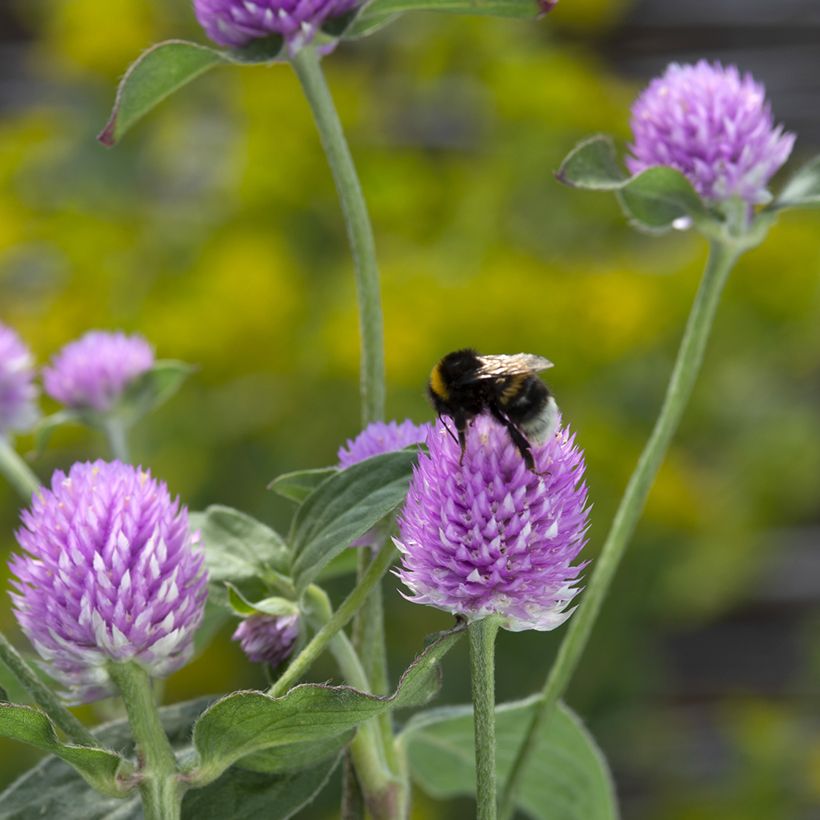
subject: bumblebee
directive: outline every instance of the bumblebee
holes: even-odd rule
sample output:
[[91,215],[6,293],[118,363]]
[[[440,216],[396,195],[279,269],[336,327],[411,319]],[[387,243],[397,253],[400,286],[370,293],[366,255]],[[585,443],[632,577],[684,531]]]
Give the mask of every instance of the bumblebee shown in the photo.
[[465,448],[467,426],[474,417],[486,411],[505,427],[529,469],[534,471],[534,461],[530,443],[543,443],[557,430],[558,412],[555,402],[546,386],[536,374],[553,366],[549,360],[537,355],[520,353],[512,355],[480,355],[476,350],[467,348],[447,354],[432,369],[428,385],[428,394],[439,417],[448,416],[454,421],[462,456]]

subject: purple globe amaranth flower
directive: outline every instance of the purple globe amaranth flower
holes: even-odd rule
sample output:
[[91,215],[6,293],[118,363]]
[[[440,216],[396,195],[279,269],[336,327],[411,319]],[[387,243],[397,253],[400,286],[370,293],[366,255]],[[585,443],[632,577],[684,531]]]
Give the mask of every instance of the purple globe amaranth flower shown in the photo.
[[401,422],[373,422],[353,439],[349,439],[338,451],[339,466],[344,469],[373,456],[400,450],[411,445],[424,443],[432,426],[428,424],[417,425],[408,419]]
[[747,73],[742,75],[737,68],[701,60],[695,65],[670,64],[663,76],[653,80],[633,105],[631,122],[634,138],[626,161],[631,173],[638,173],[650,167],[662,165],[676,168],[688,178],[701,196],[712,202],[721,202],[736,195],[752,205],[768,201],[770,197],[766,189],[768,181],[789,157],[796,137],[774,124],[770,106],[766,101],[764,88]]
[[229,47],[244,47],[254,40],[274,35],[282,35],[292,54],[309,43],[326,20],[344,15],[360,4],[362,0],[194,0],[194,9],[198,20],[210,38],[218,44]]
[[284,616],[256,615],[251,616],[241,622],[233,634],[232,639],[238,641],[247,657],[254,663],[261,663],[276,667],[286,660],[292,653],[299,635],[299,618],[298,614]]
[[37,389],[34,383],[33,357],[18,335],[10,328],[0,322],[0,438],[13,431],[23,431],[32,426],[37,417],[36,399]]
[[110,411],[123,395],[126,388],[144,373],[151,369],[154,363],[154,352],[147,340],[137,334],[129,335],[119,332],[90,331],[79,339],[66,345],[53,357],[51,365],[43,369],[43,382],[45,390],[52,398],[73,409],[88,409],[100,412]]
[[535,470],[529,470],[505,428],[486,414],[476,418],[468,432],[463,458],[458,444],[441,421],[428,438],[429,455],[422,454],[415,469],[405,506],[399,517],[399,538],[395,541],[402,554],[402,568],[396,573],[409,589],[411,601],[430,605],[474,621],[496,613],[502,617],[502,626],[512,631],[554,629],[571,615],[568,605],[578,591],[574,586],[585,564],[572,565],[584,545],[588,514],[583,455],[567,428],[560,429],[542,444],[532,444]]
[[207,576],[203,566],[204,555],[197,547],[199,536],[189,533],[187,510],[169,496],[167,487],[139,468],[116,462],[75,463],[67,474],[56,470],[49,489],[43,488],[34,495],[30,508],[22,511],[22,526],[15,535],[23,551],[11,557],[14,612],[22,629],[45,662],[48,672],[66,687],[68,700],[79,704],[107,696],[113,691],[106,664],[112,661],[135,661],[155,676],[166,676],[186,663],[192,653],[194,632],[202,619],[207,591]]

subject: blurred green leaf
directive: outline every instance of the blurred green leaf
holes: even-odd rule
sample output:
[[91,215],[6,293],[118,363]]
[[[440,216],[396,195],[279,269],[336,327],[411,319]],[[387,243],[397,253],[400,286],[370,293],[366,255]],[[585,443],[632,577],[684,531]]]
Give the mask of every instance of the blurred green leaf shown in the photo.
[[113,146],[137,122],[157,105],[176,91],[214,67],[229,61],[223,52],[200,44],[179,40],[171,40],[154,45],[145,52],[129,67],[119,85],[111,117],[98,137],[99,141],[107,146]]
[[282,538],[271,528],[248,515],[232,508],[220,505],[212,505],[203,512],[194,512],[189,515],[190,530],[200,530],[210,582],[215,583],[230,581],[234,583],[255,578],[268,567],[280,573],[288,572],[289,558],[288,548]]
[[820,156],[816,156],[798,170],[790,179],[770,207],[775,210],[816,207],[820,204]]
[[83,423],[83,418],[79,413],[71,409],[65,408],[52,414],[39,419],[33,430],[35,441],[35,452],[39,455],[45,450],[49,439],[53,431],[67,424],[79,424]]
[[192,366],[184,362],[173,360],[157,360],[151,369],[142,374],[127,387],[122,398],[118,404],[116,412],[127,424],[131,424],[168,400],[177,392],[186,378],[196,369]]
[[618,164],[614,144],[609,136],[599,135],[583,141],[565,158],[556,174],[558,180],[570,186],[589,190],[614,191],[627,217],[636,228],[651,232],[662,232],[670,229],[680,220],[688,219],[695,222],[708,218],[708,210],[687,178],[677,170],[663,166],[653,167],[629,178]]
[[401,450],[372,457],[335,474],[323,482],[300,506],[294,518],[289,539],[295,556],[292,568],[292,576],[299,590],[306,588],[329,561],[401,504],[406,496],[412,469],[418,454],[416,450]]
[[251,602],[231,583],[226,584],[228,592],[228,602],[235,613],[242,618],[260,614],[275,616],[290,616],[299,612],[298,606],[291,600],[280,597],[269,597],[256,602]]
[[198,768],[193,774],[195,781],[209,782],[242,758],[272,748],[291,749],[298,755],[300,744],[311,744],[316,750],[323,740],[330,742],[348,733],[359,724],[388,710],[423,704],[434,695],[440,684],[437,663],[462,635],[463,627],[442,634],[417,657],[403,675],[394,694],[389,697],[379,697],[348,687],[336,687],[317,684],[298,685],[279,699],[260,692],[235,692],[218,701],[206,711],[194,726],[193,741],[200,758]]
[[362,37],[373,33],[388,24],[398,16],[405,13],[415,11],[427,11],[524,19],[537,17],[541,11],[536,0],[372,0],[364,6],[344,31],[344,38]]
[[324,787],[339,762],[338,753],[318,764],[291,774],[283,774],[276,776],[232,768],[208,786],[187,792],[183,800],[182,813],[183,820],[259,820],[283,820],[292,816],[309,803]]
[[285,473],[272,480],[267,488],[285,498],[300,503],[326,479],[338,472],[336,467],[326,467]]
[[54,726],[49,718],[42,712],[35,708],[0,702],[0,735],[26,743],[38,749],[56,755],[74,768],[86,782],[99,792],[111,797],[124,797],[126,792],[116,775],[127,765],[125,760],[114,752],[101,748],[92,748],[63,743],[58,739]]
[[[530,767],[523,779],[518,806],[529,815],[540,820],[616,820],[618,813],[612,778],[602,753],[577,716],[561,703],[543,727]],[[430,795],[439,799],[476,793],[473,748],[473,719],[471,705],[430,710],[414,716],[399,737],[407,752],[413,779]],[[497,768],[499,784],[505,781],[538,699],[534,696],[525,700],[499,705],[496,710]]]

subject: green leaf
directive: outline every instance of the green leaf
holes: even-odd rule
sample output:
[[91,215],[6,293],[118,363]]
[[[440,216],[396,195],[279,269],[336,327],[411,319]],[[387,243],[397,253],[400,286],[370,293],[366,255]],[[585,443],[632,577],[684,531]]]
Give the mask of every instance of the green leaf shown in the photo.
[[350,687],[307,684],[297,686],[279,699],[260,692],[235,692],[218,701],[206,711],[194,726],[193,737],[194,746],[199,754],[199,765],[192,775],[195,782],[208,783],[240,759],[271,749],[298,754],[300,744],[314,745],[333,741],[365,721],[389,710],[419,705],[430,699],[439,687],[437,663],[462,635],[462,626],[441,635],[421,653],[405,672],[392,696],[381,697],[365,693]]
[[[530,766],[523,779],[519,796],[519,808],[538,820],[616,820],[618,813],[613,781],[603,755],[577,716],[566,705],[560,704],[543,726]],[[472,706],[459,706],[432,710],[413,716],[400,736],[400,742],[407,751],[412,777],[429,794],[438,799],[475,794]],[[525,700],[499,705],[496,710],[497,767],[499,785],[505,781],[539,697],[534,696]]]
[[287,546],[279,534],[269,527],[246,514],[226,506],[212,505],[203,512],[190,513],[189,520],[191,529],[200,531],[210,582],[214,584],[229,581],[235,583],[255,578],[268,567],[280,573],[288,572],[290,560]]
[[141,55],[129,68],[120,83],[111,117],[97,139],[106,146],[113,146],[128,130],[157,105],[173,93],[212,68],[229,61],[225,53],[204,45],[180,40],[171,40],[154,45]]
[[352,739],[355,733],[355,728],[331,738],[324,738],[318,741],[272,748],[244,757],[235,766],[248,771],[279,774],[296,772],[337,755]]
[[183,820],[257,820],[283,820],[292,816],[309,803],[324,788],[340,759],[337,755],[318,764],[295,773],[274,776],[232,768],[208,786],[187,792],[183,800],[182,811]]
[[414,11],[429,11],[459,14],[491,16],[520,19],[535,19],[541,11],[536,0],[371,0],[360,11],[344,31],[344,38],[354,38],[369,35],[383,27],[402,14]]
[[417,449],[408,449],[375,456],[352,466],[329,477],[302,503],[295,515],[289,539],[295,555],[291,571],[298,590],[303,590],[310,584],[329,561],[401,504],[405,499],[413,466],[418,456]]
[[177,392],[186,378],[196,369],[192,366],[184,362],[173,360],[157,360],[151,368],[129,384],[115,412],[129,424],[137,420],[165,402]]
[[243,618],[259,614],[275,616],[277,617],[298,614],[300,608],[291,600],[280,597],[269,597],[256,602],[250,601],[235,587],[230,583],[226,584],[228,592],[228,602],[234,613]]
[[618,163],[613,142],[608,136],[598,135],[581,142],[566,158],[555,175],[558,180],[572,187],[590,190],[615,192],[625,214],[635,227],[648,232],[662,232],[670,229],[680,220],[689,220],[694,223],[714,219],[687,178],[677,170],[662,166],[650,168],[632,177],[627,176]]
[[118,774],[128,768],[126,761],[114,752],[101,748],[93,748],[64,743],[59,740],[52,722],[43,712],[28,706],[0,703],[0,735],[26,743],[38,749],[54,754],[72,766],[88,784],[98,791],[108,796],[123,797],[128,789],[118,778]]
[[[135,795],[124,799],[105,796],[91,789],[78,773],[62,760],[50,755],[21,777],[0,794],[0,820],[42,820],[47,817],[62,820],[137,820],[143,817],[139,796]],[[182,757],[191,755],[190,740],[192,722],[214,698],[200,698],[160,709],[162,722],[172,744]],[[121,750],[125,756],[131,756],[134,752],[130,729],[126,720],[117,720],[94,729],[95,736],[107,747]]]
[[816,156],[796,172],[790,179],[770,207],[775,210],[817,207],[820,203],[820,156]]
[[271,481],[268,488],[281,496],[301,504],[324,480],[338,472],[336,467],[326,467],[292,472],[283,474]]

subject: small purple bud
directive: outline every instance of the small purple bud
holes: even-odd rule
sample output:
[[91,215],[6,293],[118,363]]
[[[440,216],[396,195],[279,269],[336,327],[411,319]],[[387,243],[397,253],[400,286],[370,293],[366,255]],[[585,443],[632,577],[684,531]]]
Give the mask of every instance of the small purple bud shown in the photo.
[[348,439],[345,445],[339,448],[338,455],[339,467],[345,469],[359,462],[376,455],[397,451],[414,444],[420,444],[425,441],[431,428],[429,424],[416,425],[408,419],[400,423],[395,421],[371,423],[353,439]]
[[89,409],[101,412],[109,411],[122,396],[126,388],[140,376],[152,368],[154,361],[154,352],[147,340],[136,334],[128,336],[121,332],[90,331],[79,339],[66,345],[53,357],[51,365],[43,369],[43,381],[45,390],[52,398],[73,409]]
[[253,662],[277,667],[291,655],[299,635],[299,615],[295,614],[282,616],[258,615],[251,616],[241,622],[232,636],[233,640],[238,641],[247,657]]
[[737,195],[751,205],[767,202],[770,197],[766,187],[770,179],[789,157],[796,137],[774,124],[771,109],[765,98],[765,89],[747,73],[742,75],[737,68],[701,60],[695,65],[670,64],[663,76],[653,80],[633,105],[631,121],[634,137],[626,162],[633,175],[653,166],[670,166],[682,172],[706,200],[717,203]]
[[571,615],[567,607],[577,592],[576,583],[585,564],[572,565],[584,545],[588,521],[587,488],[583,480],[584,457],[567,428],[560,429],[544,443],[531,446],[536,470],[529,470],[505,427],[486,415],[480,415],[469,428],[463,458],[459,445],[441,421],[428,436],[429,455],[421,453],[399,521],[400,535],[395,542],[402,553],[402,568],[396,573],[410,591],[409,600],[443,609],[473,622],[494,613],[504,617],[503,627],[512,631],[555,629]]
[[33,425],[37,418],[36,400],[38,391],[34,383],[33,357],[18,335],[10,328],[0,322],[0,438],[13,431],[25,431]]
[[187,509],[171,498],[165,484],[155,480],[148,471],[118,462],[74,463],[67,476],[59,470],[54,473],[50,489],[42,488],[34,496],[30,508],[21,512],[22,526],[16,534],[22,552],[11,557],[13,609],[21,628],[45,662],[46,670],[66,687],[68,700],[75,703],[89,702],[111,694],[113,689],[106,666],[109,661],[136,661],[153,676],[164,677],[184,665],[192,654],[194,634],[202,618],[207,592],[207,577],[197,535],[189,533]]
[[239,48],[247,45],[254,40],[274,35],[282,35],[292,54],[310,42],[326,20],[344,15],[360,4],[361,0],[194,0],[194,9],[198,20],[211,40],[222,46]]

